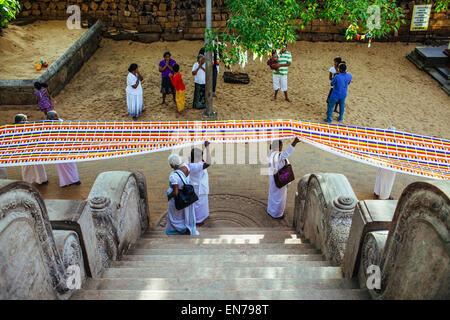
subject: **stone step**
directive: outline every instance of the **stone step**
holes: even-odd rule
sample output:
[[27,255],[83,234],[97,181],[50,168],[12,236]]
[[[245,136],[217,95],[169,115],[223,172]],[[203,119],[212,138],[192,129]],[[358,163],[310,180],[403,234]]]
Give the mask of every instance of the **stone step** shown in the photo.
[[168,244],[172,243],[175,244],[183,243],[198,244],[249,244],[270,243],[293,244],[308,243],[310,242],[294,235],[287,236],[278,234],[274,235],[264,235],[256,234],[254,235],[228,235],[206,236],[199,237],[181,236],[171,236],[165,237],[153,236],[140,238],[138,243],[145,242],[149,242],[157,244],[163,243]]
[[[279,233],[288,234],[298,234],[294,229],[289,227],[287,228],[282,228],[276,227],[278,228],[198,228],[200,235],[205,234],[211,235],[232,234],[239,234],[237,235],[246,234],[281,234]],[[150,235],[148,234],[157,235],[161,235],[168,236],[164,229],[153,229],[148,231],[143,235]],[[179,237],[184,235],[169,235],[172,236]],[[189,237],[195,237],[194,235]]]
[[[121,261],[138,261],[158,263],[172,263],[173,261],[177,261],[177,263],[206,263],[204,262],[213,263],[235,263],[236,259],[234,255],[208,255],[201,254],[197,255],[179,255],[175,257],[174,255],[126,255],[122,257]],[[246,255],[239,257],[239,262],[244,264],[245,263],[264,263],[269,264],[286,263],[304,261],[324,261],[324,258],[322,254],[294,254],[290,255],[276,254],[269,254],[264,256]]]
[[164,248],[144,249],[140,249],[130,248],[127,253],[129,255],[199,255],[247,255],[258,255],[260,256],[270,254],[317,254],[321,253],[320,250],[309,248],[275,248],[261,249],[257,248],[255,249],[245,248],[236,249],[206,248],[199,248],[197,249],[190,247],[184,249],[174,248]]
[[231,249],[242,249],[247,250],[260,249],[296,249],[300,250],[309,249],[316,249],[313,245],[309,244],[295,243],[290,244],[274,243],[248,244],[225,244],[221,243],[217,244],[207,244],[201,243],[197,244],[187,243],[164,243],[166,242],[157,243],[140,239],[136,243],[131,246],[132,249],[166,249],[171,250],[176,249],[199,250],[222,249],[226,250]]
[[330,289],[359,289],[357,281],[346,279],[263,279],[244,278],[220,280],[202,279],[174,279],[158,278],[146,279],[120,278],[105,278],[101,279],[90,279],[84,289],[89,290],[142,290],[146,291],[155,290],[186,290],[187,292],[198,291],[217,291],[221,290],[226,291],[243,289],[248,290],[304,290],[315,289],[319,290]]
[[[228,291],[209,291],[203,292],[169,291],[165,290],[155,291],[125,290],[80,290],[73,295],[71,299],[78,300],[359,300],[370,299],[369,293],[365,290],[357,289],[342,290],[338,289],[318,290],[314,288],[309,290],[285,290],[281,291],[277,290]],[[225,314],[225,309],[221,313]]]
[[183,266],[178,267],[170,266],[163,268],[117,268],[111,267],[105,270],[103,277],[106,278],[176,278],[185,279],[189,278],[198,279],[224,279],[247,278],[280,279],[343,279],[341,267],[311,267],[307,266],[293,267],[215,267],[217,268],[195,266],[197,267],[189,269]]
[[247,262],[241,262],[240,260],[232,259],[228,261],[213,262],[206,260],[193,262],[191,261],[180,262],[177,258],[172,256],[172,260],[163,262],[159,261],[116,261],[112,262],[111,267],[121,268],[120,267],[132,268],[136,267],[155,268],[165,268],[169,266],[174,267],[174,266],[193,267],[203,267],[217,268],[224,267],[285,267],[308,266],[332,266],[330,262],[321,260],[305,261],[277,262],[263,262],[259,261]]

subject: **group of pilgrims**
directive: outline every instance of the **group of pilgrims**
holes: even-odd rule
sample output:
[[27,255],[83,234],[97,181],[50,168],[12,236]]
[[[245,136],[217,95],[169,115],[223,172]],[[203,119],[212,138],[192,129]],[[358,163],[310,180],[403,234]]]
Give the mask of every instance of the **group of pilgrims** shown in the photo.
[[[161,104],[166,104],[166,95],[172,95],[174,103],[176,104],[178,113],[183,112],[185,105],[185,94],[186,88],[180,70],[180,66],[172,57],[171,52],[163,52],[163,58],[158,65],[158,69],[161,74],[161,84],[160,91],[162,95],[162,100]],[[144,79],[139,70],[138,64],[132,63],[128,68],[126,96],[128,115],[135,120],[142,114],[144,105],[142,82]],[[202,109],[206,108],[206,65],[205,48],[201,48],[198,54],[197,59],[193,66],[192,71],[195,85],[194,90],[193,108],[198,109]],[[219,69],[219,64],[217,52],[213,53],[213,97],[215,97],[216,86]]]

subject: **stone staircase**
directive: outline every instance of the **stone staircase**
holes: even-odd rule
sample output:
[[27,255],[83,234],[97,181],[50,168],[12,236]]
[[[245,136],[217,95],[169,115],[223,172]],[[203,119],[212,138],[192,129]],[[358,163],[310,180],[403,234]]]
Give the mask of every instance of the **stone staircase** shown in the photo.
[[344,279],[340,267],[331,266],[318,251],[306,240],[300,239],[294,230],[288,227],[275,228],[199,228],[201,236],[167,236],[163,230],[157,229],[149,231],[132,246],[120,261],[113,262],[105,271],[102,278],[88,280],[84,287],[73,295],[72,299],[159,299],[196,300],[209,299],[213,300],[270,299],[294,300],[307,299],[370,299],[368,291],[359,289],[356,280]]

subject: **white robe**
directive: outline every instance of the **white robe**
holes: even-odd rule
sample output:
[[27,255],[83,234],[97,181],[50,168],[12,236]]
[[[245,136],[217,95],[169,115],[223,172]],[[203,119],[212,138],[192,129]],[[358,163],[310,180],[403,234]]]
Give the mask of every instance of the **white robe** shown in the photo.
[[380,197],[378,198],[382,200],[389,199],[394,183],[396,173],[393,171],[379,168],[377,173],[376,178],[374,189],[374,193]]
[[41,164],[37,164],[39,165],[31,165],[23,166],[21,167],[22,173],[22,180],[29,183],[33,183],[42,184],[42,183],[47,181],[47,177],[45,169],[43,165]]
[[[168,210],[166,226],[166,234],[172,234],[185,233],[187,229],[189,230],[191,235],[200,235],[196,228],[195,210],[193,204],[181,210],[177,210],[175,206],[175,199],[171,198],[168,203]],[[171,173],[169,179],[171,185],[178,185],[179,190],[183,189],[185,183],[190,183],[182,171],[176,170]],[[171,186],[167,191],[167,195],[173,191]]]
[[130,72],[127,77],[127,85],[126,89],[127,101],[128,112],[129,116],[136,117],[140,116],[142,112],[143,106],[143,90],[141,84],[141,80],[135,90],[132,86],[136,85],[137,77]]
[[0,179],[8,179],[7,177],[7,173],[6,168],[0,167]]
[[[269,188],[268,203],[267,212],[274,218],[279,218],[283,216],[286,205],[287,191],[287,185],[279,189],[275,184],[274,178],[273,174],[278,170],[282,168],[285,164],[285,159],[287,159],[293,151],[295,149],[291,144],[288,149],[281,152],[281,156],[279,156],[280,152],[276,151],[271,151],[268,156],[269,170],[270,170],[269,177]],[[275,167],[275,164],[278,164],[278,168]]]
[[208,200],[209,190],[209,181],[207,169],[203,169],[204,162],[199,162],[195,163],[189,163],[188,166],[190,170],[189,181],[193,186],[196,193],[199,199],[194,204],[196,220],[197,224],[203,222],[209,215],[209,204]]
[[[79,181],[79,178],[76,164],[74,163],[58,163],[60,164],[55,164],[58,174],[59,178],[59,183],[60,187],[61,187],[75,183]],[[64,120],[60,118],[57,121],[63,122]]]

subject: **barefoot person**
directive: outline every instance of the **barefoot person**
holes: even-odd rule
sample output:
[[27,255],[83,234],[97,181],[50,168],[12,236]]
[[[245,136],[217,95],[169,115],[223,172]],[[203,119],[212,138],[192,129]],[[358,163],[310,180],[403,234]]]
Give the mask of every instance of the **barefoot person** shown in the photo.
[[197,61],[194,65],[192,70],[192,74],[195,78],[194,80],[195,84],[193,104],[193,108],[198,109],[202,109],[206,108],[205,86],[206,80],[205,67],[205,57],[200,54],[197,59]]
[[[58,173],[59,179],[59,183],[60,187],[65,187],[73,185],[77,185],[81,184],[78,174],[77,167],[75,163],[57,163],[55,165]],[[64,119],[59,118],[56,111],[49,111],[47,114],[47,119],[53,121],[58,121],[62,122]]]
[[338,122],[342,122],[345,109],[345,99],[346,101],[348,87],[352,80],[352,75],[347,72],[347,68],[346,64],[342,63],[339,66],[339,74],[337,74],[331,82],[331,86],[333,87],[328,103],[327,117],[324,121],[328,123],[332,123],[332,119],[333,109],[337,102],[340,105],[339,112]]
[[181,113],[185,106],[185,85],[182,79],[181,73],[179,71],[180,68],[178,64],[175,64],[173,67],[174,75],[170,74],[169,75],[171,81],[176,91],[176,101],[177,109],[178,113]]
[[282,151],[283,145],[281,140],[276,140],[271,143],[270,147],[270,151],[267,158],[269,165],[269,187],[268,204],[267,211],[270,216],[274,218],[280,219],[284,217],[284,212],[286,205],[287,189],[287,185],[281,188],[278,188],[275,183],[274,176],[275,173],[286,165],[286,161],[287,159],[293,151],[295,147],[300,140],[296,137],[292,143],[286,151]]
[[126,89],[127,99],[128,115],[132,117],[135,121],[141,114],[143,109],[143,90],[141,85],[143,78],[139,72],[137,63],[132,63],[128,69],[129,73],[127,77],[127,87]]
[[169,177],[170,186],[166,193],[168,200],[168,209],[166,227],[166,234],[182,234],[199,235],[199,233],[196,229],[196,224],[194,203],[183,209],[177,211],[174,198],[178,195],[179,190],[182,190],[188,182],[188,177],[190,173],[189,168],[186,164],[182,163],[181,157],[177,154],[171,154],[168,159],[169,164],[173,170]]
[[39,109],[46,114],[50,111],[54,109],[54,107],[51,101],[51,99],[47,89],[48,85],[45,83],[35,82],[33,87],[37,90],[33,92],[33,93],[36,97]]
[[279,90],[283,91],[285,96],[285,100],[289,102],[293,102],[288,98],[288,91],[287,93],[288,87],[287,83],[288,81],[288,68],[292,62],[292,58],[291,54],[287,49],[287,44],[285,44],[281,50],[281,54],[278,58],[278,64],[271,66],[277,69],[278,67],[278,71],[274,70],[273,73],[273,87],[275,91],[272,100],[273,101],[277,100],[277,95]]
[[173,66],[177,63],[174,59],[171,59],[171,53],[166,51],[163,55],[164,59],[159,62],[159,71],[162,77],[161,84],[162,102],[161,104],[166,104],[165,99],[167,94],[172,94],[174,102],[176,103],[176,92],[174,87],[170,79],[170,75],[174,74]]
[[[22,176],[22,180],[29,183],[35,183],[39,185],[47,184],[48,180],[44,166],[41,163],[36,165],[27,165],[21,167]],[[15,124],[23,124],[27,122],[27,116],[23,114],[17,114],[15,117]]]
[[191,150],[191,157],[190,162],[188,166],[190,170],[190,181],[194,188],[195,192],[198,196],[199,200],[194,203],[195,212],[196,220],[197,224],[201,225],[208,218],[209,214],[209,205],[208,201],[209,189],[209,181],[207,169],[211,163],[211,156],[209,147],[210,143],[206,140],[204,144],[206,151],[206,161],[203,160],[203,152],[200,148],[195,148]]
[[[388,200],[386,199],[392,200],[391,192],[394,184],[396,173],[393,171],[387,169],[379,168],[376,175],[376,179],[374,189],[374,198],[381,200]],[[396,128],[391,126],[387,129],[395,132]]]
[[[339,57],[335,57],[337,58],[334,58],[334,64],[329,70],[329,81],[331,81],[334,79],[335,75],[339,73],[339,65],[342,61],[343,60]],[[327,103],[327,108],[328,106],[329,99],[333,89],[333,87],[331,87],[326,101]],[[338,103],[336,103],[334,110],[334,112],[338,112]]]

